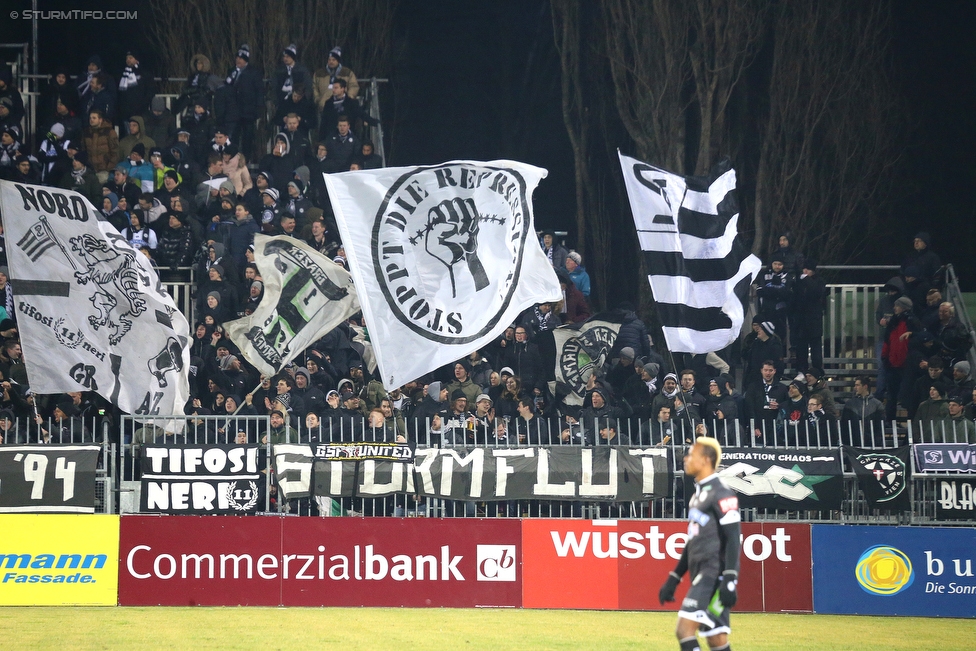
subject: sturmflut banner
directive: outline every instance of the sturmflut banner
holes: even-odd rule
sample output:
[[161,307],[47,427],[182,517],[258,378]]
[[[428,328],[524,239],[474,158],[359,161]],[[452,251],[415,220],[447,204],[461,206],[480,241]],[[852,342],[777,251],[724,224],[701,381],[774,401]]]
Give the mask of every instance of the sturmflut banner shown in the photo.
[[537,303],[562,300],[562,293],[555,273],[536,240],[531,195],[546,170],[511,161],[478,162],[456,161],[433,166],[393,168],[324,175],[325,180],[384,384],[390,390],[470,353],[496,338],[527,308]]
[[245,514],[263,510],[265,505],[264,495],[265,475],[259,470],[258,459],[260,447],[256,445],[189,445],[185,446],[143,446],[140,453],[142,489],[140,510],[144,513],[216,514]]
[[40,395],[84,390],[98,393],[127,413],[150,415],[181,413],[188,396],[189,325],[160,281],[148,258],[134,250],[82,195],[72,191],[0,181],[0,198],[12,288],[15,299],[18,326],[31,389]]
[[[284,445],[273,448],[276,461],[288,461],[284,471],[278,466],[279,486],[286,499],[310,494],[317,497],[381,497],[401,492],[445,499],[487,501],[528,499],[602,501],[638,501],[669,495],[670,489],[667,450],[662,448],[575,447],[477,448],[434,448],[417,451],[413,462],[364,460],[357,462],[324,459],[314,456],[311,446]],[[310,490],[302,483],[307,477]]]
[[101,448],[97,445],[30,445],[26,446],[0,446],[0,513],[94,513],[96,505],[96,467]]
[[840,449],[800,448],[780,449],[724,448],[719,475],[725,483],[739,494],[739,507],[793,510],[835,510],[840,508],[844,496]]
[[736,197],[736,175],[727,159],[720,162],[708,177],[684,177],[619,154],[620,162],[636,228],[663,332],[671,351],[700,354],[717,351],[733,343],[739,335],[744,319],[744,306],[752,282],[762,263],[737,240],[738,207]]
[[264,375],[271,376],[306,348],[359,310],[358,298],[350,274],[343,268],[299,240],[286,236],[271,237],[255,235],[255,263],[263,278],[265,295],[252,315],[223,324],[226,332],[248,361]]

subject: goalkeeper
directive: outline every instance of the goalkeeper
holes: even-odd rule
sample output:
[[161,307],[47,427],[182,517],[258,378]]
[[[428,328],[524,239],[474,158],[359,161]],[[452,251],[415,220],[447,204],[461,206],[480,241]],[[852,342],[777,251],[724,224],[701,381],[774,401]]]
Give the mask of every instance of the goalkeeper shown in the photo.
[[736,493],[721,480],[716,472],[721,459],[721,447],[714,438],[701,436],[684,457],[684,471],[696,481],[696,493],[689,502],[689,519],[688,540],[679,562],[659,592],[660,603],[674,601],[675,590],[686,571],[690,570],[691,585],[681,605],[676,631],[681,651],[700,651],[696,633],[700,631],[713,651],[730,651],[730,609],[736,604],[740,548],[740,516]]

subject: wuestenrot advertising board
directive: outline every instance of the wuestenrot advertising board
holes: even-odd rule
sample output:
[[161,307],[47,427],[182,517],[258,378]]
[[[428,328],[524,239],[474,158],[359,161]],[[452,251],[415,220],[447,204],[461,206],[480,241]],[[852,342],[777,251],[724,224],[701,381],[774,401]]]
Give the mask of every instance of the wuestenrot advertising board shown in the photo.
[[[663,607],[658,603],[657,591],[676,564],[686,541],[687,523],[680,521],[650,520],[539,520],[522,521],[523,606],[527,608],[556,608],[630,610],[676,610],[689,586],[690,577],[685,576],[676,593],[676,602]],[[809,525],[744,523],[742,527],[743,545],[737,612],[812,612],[811,538]]]
[[521,523],[517,520],[479,519],[242,517],[220,516],[129,516],[122,518],[120,555],[119,604],[126,605],[397,606],[418,607],[521,607]]

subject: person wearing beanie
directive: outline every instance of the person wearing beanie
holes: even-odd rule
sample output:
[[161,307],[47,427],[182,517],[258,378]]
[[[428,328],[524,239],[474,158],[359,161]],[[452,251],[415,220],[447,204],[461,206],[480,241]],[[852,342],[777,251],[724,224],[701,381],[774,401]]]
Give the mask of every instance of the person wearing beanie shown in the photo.
[[41,143],[38,150],[37,159],[41,166],[40,181],[50,185],[55,185],[67,171],[70,166],[69,158],[66,151],[65,128],[61,122],[56,122],[51,128],[47,135]]
[[760,315],[755,316],[752,323],[752,331],[743,339],[742,356],[745,363],[743,382],[747,388],[762,381],[761,368],[765,361],[773,361],[777,371],[777,377],[782,374],[785,367],[784,357],[785,353],[783,344],[772,322],[766,320]]
[[815,367],[823,367],[823,324],[827,301],[827,289],[822,279],[816,271],[817,263],[810,257],[803,261],[801,274],[795,282],[792,304],[789,309],[789,318],[791,341],[796,351],[796,368],[800,371],[806,371],[810,363]]
[[[157,95],[151,99],[149,110],[142,115],[144,124],[146,137],[163,146],[173,143],[176,139],[176,116],[174,112],[178,112],[186,107],[186,103],[180,104],[181,100],[185,101],[182,96],[177,100],[172,111],[168,108],[164,97]],[[215,75],[213,80],[217,81]]]
[[453,367],[454,381],[447,385],[447,389],[452,397],[459,390],[466,396],[468,407],[476,405],[477,400],[477,396],[482,393],[482,387],[474,383],[471,378],[471,369],[470,364],[467,359],[462,359],[454,363]]
[[932,239],[929,233],[924,230],[916,234],[913,239],[913,249],[905,258],[901,266],[902,275],[907,278],[911,269],[914,277],[929,283],[933,281],[941,265],[940,257],[931,249]]
[[263,75],[249,64],[251,52],[249,44],[242,44],[238,50],[235,59],[235,65],[226,76],[225,83],[229,90],[229,100],[233,105],[237,117],[235,125],[225,121],[224,125],[232,130],[231,140],[240,144],[240,151],[249,159],[253,154],[256,122],[265,111],[264,100],[264,86]]
[[357,99],[360,88],[356,74],[342,62],[342,52],[340,46],[335,46],[329,53],[326,66],[315,70],[312,83],[313,99],[319,113],[324,110],[326,102],[332,98],[334,85],[337,79],[343,79],[346,83],[346,95],[352,99]]
[[888,319],[884,334],[881,355],[885,370],[886,384],[885,390],[886,400],[886,421],[894,421],[899,401],[908,409],[912,401],[911,396],[912,382],[905,382],[909,352],[909,341],[914,334],[922,331],[922,326],[912,312],[913,303],[909,298],[902,296],[893,303],[893,315]]
[[775,252],[767,269],[756,277],[755,283],[757,299],[757,310],[763,321],[771,322],[775,328],[775,332],[781,339],[785,341],[789,314],[789,310],[793,297],[796,275],[787,269],[781,255]]
[[58,401],[49,419],[45,419],[38,414],[34,419],[39,432],[39,442],[54,444],[88,443],[93,441],[91,432],[81,419],[77,418],[78,410],[70,397]]
[[281,63],[277,68],[272,79],[271,88],[274,94],[276,106],[290,99],[296,85],[301,85],[308,88],[312,81],[311,76],[307,68],[299,62],[298,49],[295,44],[290,44],[282,51]]
[[971,368],[969,361],[962,360],[954,364],[952,376],[954,386],[953,391],[957,393],[971,393],[976,383],[970,378]]
[[194,252],[192,231],[189,226],[184,223],[185,218],[183,214],[175,211],[168,211],[162,218],[167,225],[158,238],[159,243],[157,249],[157,261],[160,266],[172,269],[189,266],[192,261]]
[[802,265],[804,261],[804,257],[793,245],[793,237],[792,233],[788,231],[784,231],[779,236],[777,240],[778,248],[772,252],[770,260],[779,260],[783,265],[784,270],[797,278],[802,271]]
[[88,164],[88,157],[85,151],[77,151],[71,161],[71,169],[62,176],[59,186],[64,189],[77,191],[83,195],[95,206],[101,206],[101,185],[94,170]]
[[585,298],[589,298],[591,290],[591,283],[590,278],[583,264],[581,255],[574,250],[568,253],[565,263],[565,267],[573,284],[578,288]]

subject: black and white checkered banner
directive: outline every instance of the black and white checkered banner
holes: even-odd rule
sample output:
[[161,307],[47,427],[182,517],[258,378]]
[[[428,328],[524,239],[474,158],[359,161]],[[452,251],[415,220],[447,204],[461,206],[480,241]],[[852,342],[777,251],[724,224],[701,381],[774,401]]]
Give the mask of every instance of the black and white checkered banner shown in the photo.
[[140,511],[145,513],[212,514],[245,514],[264,509],[265,475],[259,471],[258,457],[260,448],[256,445],[189,445],[185,446],[146,446],[142,448],[140,457],[142,476]]
[[0,513],[94,513],[96,502],[96,465],[101,448],[97,445],[35,445],[31,446],[10,446],[0,447]]
[[286,499],[311,495],[319,497],[380,497],[397,493],[408,493],[445,499],[487,501],[528,499],[606,501],[637,501],[669,495],[669,466],[666,449],[662,448],[573,447],[477,448],[436,448],[417,451],[413,466],[399,462],[366,460],[354,463],[338,460],[315,459],[310,446],[276,445],[274,452],[279,488]]

